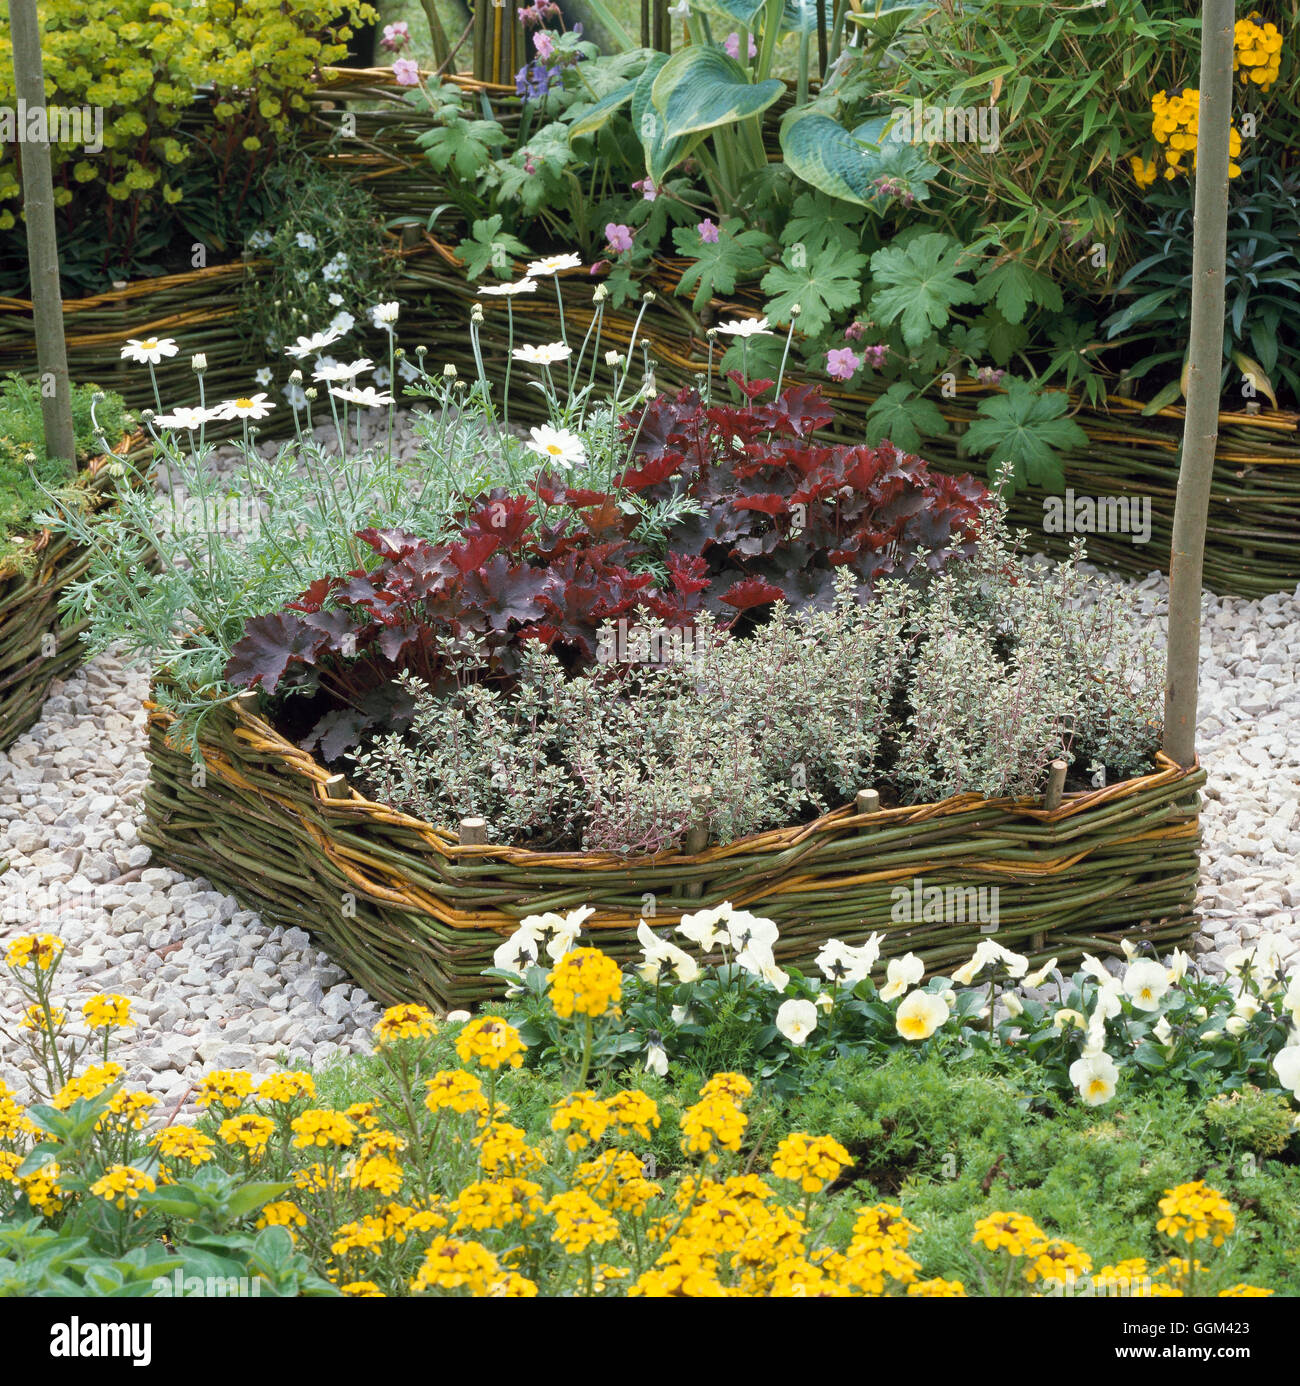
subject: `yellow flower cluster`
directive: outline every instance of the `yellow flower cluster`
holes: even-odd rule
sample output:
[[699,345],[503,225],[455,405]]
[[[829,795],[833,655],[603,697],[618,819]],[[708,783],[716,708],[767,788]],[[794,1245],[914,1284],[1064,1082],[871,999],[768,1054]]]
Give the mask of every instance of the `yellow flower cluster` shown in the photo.
[[111,1131],[142,1130],[150,1112],[158,1103],[158,1097],[143,1091],[132,1092],[120,1091],[111,1098],[107,1111],[100,1119],[96,1126],[97,1131]]
[[662,1193],[661,1186],[645,1177],[645,1161],[632,1151],[609,1149],[594,1159],[581,1163],[574,1172],[574,1182],[586,1190],[598,1202],[614,1210],[639,1214],[644,1212],[652,1200]]
[[819,1192],[838,1177],[840,1171],[852,1162],[852,1158],[839,1142],[830,1137],[811,1137],[801,1131],[790,1134],[781,1141],[772,1163],[772,1172],[779,1178],[795,1182],[805,1194]]
[[1280,68],[1283,39],[1276,25],[1270,22],[1263,22],[1257,12],[1252,12],[1247,18],[1237,20],[1234,27],[1234,71],[1239,71],[1241,81],[1257,84],[1261,91],[1265,91],[1277,80]]
[[123,1066],[114,1061],[88,1067],[82,1074],[68,1081],[50,1099],[50,1105],[59,1110],[67,1110],[78,1100],[96,1097],[122,1079],[124,1072]]
[[99,994],[89,998],[83,1005],[83,1016],[91,1029],[131,1028],[135,1023],[130,1014],[131,1001],[127,998],[114,994]]
[[253,1092],[253,1082],[250,1075],[241,1071],[215,1070],[202,1078],[195,1099],[196,1105],[204,1108],[214,1105],[230,1110],[238,1109]]
[[264,1152],[275,1129],[275,1123],[268,1117],[253,1113],[247,1113],[224,1119],[218,1129],[218,1137],[224,1144],[243,1147],[251,1156],[259,1156]]
[[[150,1143],[155,1146],[161,1159],[172,1161],[184,1161],[194,1167],[212,1160],[215,1143],[210,1137],[194,1128],[186,1126],[168,1126],[153,1136]],[[171,1178],[171,1171],[164,1166],[166,1172]]]
[[456,1052],[462,1063],[475,1062],[485,1069],[495,1072],[504,1066],[519,1068],[522,1064],[525,1047],[516,1028],[498,1016],[478,1016],[462,1028],[455,1041]]
[[501,1276],[497,1257],[476,1241],[465,1241],[440,1235],[434,1239],[425,1255],[425,1259],[411,1285],[412,1290],[418,1293],[427,1289],[465,1289],[475,1295],[489,1295]]
[[448,1206],[457,1213],[452,1231],[499,1229],[515,1224],[521,1227],[530,1226],[542,1210],[541,1185],[529,1180],[508,1177],[498,1181],[478,1181],[466,1185]]
[[294,1134],[293,1145],[297,1147],[330,1146],[346,1147],[351,1145],[356,1135],[356,1129],[352,1122],[341,1113],[326,1109],[312,1109],[293,1119],[290,1125]]
[[1229,1204],[1222,1194],[1198,1180],[1168,1190],[1157,1206],[1164,1216],[1156,1223],[1157,1230],[1175,1240],[1181,1238],[1187,1242],[1208,1239],[1218,1248],[1235,1227],[1235,1217]]
[[[19,970],[30,967],[37,970],[48,971],[55,965],[63,951],[64,945],[61,939],[49,934],[40,935],[20,935],[9,942],[6,952],[6,962],[12,968]],[[13,69],[0,68],[6,74]],[[19,190],[15,187],[14,194]]]
[[[1196,171],[1199,112],[1199,89],[1186,88],[1172,96],[1166,92],[1157,93],[1152,99],[1152,132],[1156,142],[1165,147],[1163,176],[1168,181],[1188,171],[1183,164],[1184,155],[1190,154],[1190,170]],[[1157,166],[1154,160],[1145,162],[1135,155],[1129,162],[1139,187],[1149,186],[1157,177]],[[1233,126],[1229,133],[1229,177],[1237,177],[1242,170],[1235,160],[1240,156],[1242,145],[1240,132]]]
[[431,1038],[437,1034],[437,1027],[434,1015],[428,1008],[417,1004],[403,1004],[388,1008],[373,1028],[374,1034],[381,1045],[404,1039]]
[[566,1019],[579,1014],[594,1019],[610,1013],[616,1014],[622,988],[622,973],[616,961],[596,948],[574,948],[564,954],[548,975],[548,996],[556,1015]]
[[487,1101],[478,1077],[462,1070],[442,1070],[426,1081],[427,1094],[424,1102],[428,1109],[435,1112],[446,1109],[459,1114],[486,1110]]
[[551,1128],[555,1131],[569,1131],[565,1144],[570,1151],[583,1150],[590,1142],[599,1140],[612,1120],[605,1104],[589,1092],[573,1093],[554,1104]]
[[34,1003],[27,1006],[19,1028],[50,1035],[58,1035],[64,1028],[67,1017],[66,1009],[55,1006],[47,1007]]
[[619,1235],[619,1226],[612,1214],[602,1207],[583,1189],[572,1189],[554,1196],[546,1205],[544,1211],[555,1220],[555,1229],[550,1239],[571,1255],[581,1255],[594,1245],[602,1245],[616,1240]]
[[[90,1193],[110,1203],[120,1211],[124,1211],[129,1203],[138,1199],[141,1192],[153,1192],[156,1187],[155,1180],[148,1174],[136,1168],[119,1164],[113,1166],[98,1180],[90,1186]],[[142,1215],[142,1210],[136,1209],[136,1216]]]
[[290,1072],[286,1071],[270,1075],[260,1083],[256,1091],[257,1098],[262,1101],[289,1104],[301,1098],[311,1100],[315,1098],[315,1087],[313,1078],[306,1072],[296,1071]]

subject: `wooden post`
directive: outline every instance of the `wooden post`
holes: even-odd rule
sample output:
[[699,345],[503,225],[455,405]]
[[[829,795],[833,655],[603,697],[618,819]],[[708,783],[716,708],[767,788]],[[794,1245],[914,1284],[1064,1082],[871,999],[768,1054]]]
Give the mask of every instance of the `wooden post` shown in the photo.
[[[694,786],[689,791],[691,810],[691,823],[685,836],[684,849],[687,854],[697,854],[707,849],[709,837],[708,812],[712,796],[711,786]],[[685,894],[691,898],[700,898],[703,893],[703,882],[687,883]]]
[[330,776],[324,783],[323,787],[326,798],[336,800],[344,800],[350,798],[350,790],[345,776],[341,773]]
[[1224,322],[1226,239],[1235,0],[1204,0],[1202,5],[1200,86],[1195,184],[1191,318],[1189,339],[1187,403],[1171,547],[1167,666],[1163,750],[1184,769],[1193,766],[1195,758],[1203,561],[1206,527],[1217,440]]
[[37,0],[8,0],[16,97],[30,115],[38,111],[46,118],[42,139],[24,138],[20,146],[21,175],[44,438],[46,456],[66,461],[69,476],[75,468],[75,438],[64,333],[49,135]]
[[1048,782],[1044,797],[1044,807],[1049,811],[1053,812],[1059,808],[1062,801],[1067,764],[1064,760],[1056,759],[1051,762]]
[[460,846],[469,846],[486,845],[488,841],[487,824],[485,818],[473,816],[460,819],[459,832]]
[[880,797],[879,792],[873,789],[863,789],[858,792],[855,799],[855,813],[859,815],[876,813],[880,807]]

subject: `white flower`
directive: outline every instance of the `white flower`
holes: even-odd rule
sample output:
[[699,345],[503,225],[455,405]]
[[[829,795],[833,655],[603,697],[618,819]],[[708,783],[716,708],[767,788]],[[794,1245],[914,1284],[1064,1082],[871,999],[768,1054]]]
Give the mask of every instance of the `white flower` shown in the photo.
[[570,253],[565,253],[548,257],[530,262],[527,269],[527,275],[531,278],[554,275],[561,271],[582,266],[582,260],[580,256]]
[[1120,940],[1120,946],[1126,960],[1131,964],[1138,956],[1138,949],[1126,938]]
[[891,960],[887,963],[886,983],[880,992],[880,1000],[889,1001],[903,994],[922,980],[925,970],[924,961],[915,954],[909,953],[902,958]]
[[732,945],[738,952],[759,947],[771,950],[779,939],[779,932],[775,923],[768,919],[755,916],[747,911],[732,909],[727,922],[727,931]]
[[512,350],[514,359],[533,364],[552,365],[571,356],[571,348],[562,342],[542,345],[526,345]]
[[1078,1090],[1086,1105],[1091,1107],[1101,1105],[1109,1101],[1114,1095],[1119,1073],[1114,1061],[1106,1054],[1097,1054],[1078,1059],[1069,1068],[1069,1078]]
[[1082,1052],[1083,1057],[1090,1057],[1103,1053],[1105,1047],[1106,1035],[1105,1022],[1107,1017],[1098,1009],[1088,1021]]
[[266,387],[270,387],[273,382],[273,374],[269,366],[264,366],[256,371],[254,376],[256,384]]
[[1235,1015],[1228,1018],[1224,1025],[1225,1032],[1233,1036],[1239,1036],[1247,1029],[1249,1022],[1243,1017]]
[[1167,1044],[1172,1036],[1172,1028],[1166,1016],[1161,1015],[1151,1030],[1153,1035],[1160,1044]]
[[295,411],[304,408],[308,403],[306,393],[299,383],[290,383],[284,391],[287,402]]
[[388,366],[380,365],[374,369],[373,375],[376,386],[381,388],[388,387],[391,383],[391,374]]
[[646,1055],[645,1071],[661,1077],[666,1076],[668,1069],[668,1058],[667,1053],[663,1046],[652,1042],[647,1046]]
[[220,415],[216,411],[194,407],[177,407],[169,413],[156,415],[152,421],[156,426],[167,429],[181,429],[194,430]]
[[606,365],[612,368],[616,368],[622,365],[625,359],[624,355],[616,350],[610,349],[605,353],[604,358]]
[[817,965],[827,979],[851,987],[867,977],[879,957],[880,946],[884,938],[884,934],[872,933],[863,944],[856,947],[851,946],[838,939],[833,939],[824,944],[816,958]]
[[493,956],[493,966],[522,977],[528,967],[536,964],[540,951],[540,945],[537,936],[527,928],[522,926],[496,949]]
[[389,330],[399,318],[400,304],[397,300],[374,305],[369,311],[372,322],[375,327]]
[[555,429],[548,425],[531,427],[531,441],[526,444],[527,449],[564,469],[568,469],[585,458],[584,446],[581,437],[565,429]]
[[1170,957],[1167,978],[1171,985],[1181,982],[1185,976],[1191,960],[1190,955],[1176,947]]
[[717,324],[717,331],[724,334],[739,337],[746,338],[758,335],[773,335],[767,318],[763,316],[756,319],[739,320],[735,319]]
[[689,0],[679,0],[676,4],[669,6],[666,13],[671,17],[678,20],[685,21],[689,17],[691,10]]
[[658,981],[664,966],[672,966],[680,982],[692,982],[698,978],[701,969],[693,958],[668,940],[657,935],[643,919],[639,921],[637,933],[645,961],[638,969],[639,975],[647,982],[652,984]]
[[351,331],[356,321],[354,316],[342,309],[330,320],[329,329],[341,336]]
[[159,364],[161,360],[176,355],[179,349],[175,341],[169,338],[158,338],[150,337],[142,339],[128,339],[127,345],[122,348],[120,354],[122,359],[127,359],[140,364]]
[[676,930],[707,954],[722,940],[727,939],[726,929],[717,927],[730,919],[733,909],[730,901],[724,901],[719,906],[683,915]]
[[789,1042],[797,1046],[802,1046],[810,1035],[816,1030],[818,1021],[816,1006],[809,1000],[787,1000],[779,1007],[775,1019],[776,1028]]
[[1300,1044],[1293,1035],[1291,1044],[1279,1051],[1273,1060],[1273,1066],[1282,1085],[1296,1096],[1300,1098]]
[[342,307],[345,301],[342,295],[335,291],[331,291],[327,297],[327,301],[330,306],[337,307]]
[[269,232],[263,229],[257,229],[249,235],[246,243],[249,248],[255,250],[262,249],[271,243],[272,238]]
[[335,282],[341,278],[343,273],[348,267],[348,260],[345,252],[339,252],[321,269],[321,277],[326,282]]
[[387,406],[395,403],[394,396],[378,391],[372,385],[364,388],[353,387],[341,389],[331,388],[330,394],[336,397],[363,407],[371,408]]
[[323,359],[313,373],[313,380],[325,382],[351,381],[358,375],[372,366],[372,361],[366,357],[346,365],[331,363],[327,365]]
[[481,295],[502,296],[514,296],[521,293],[535,292],[538,288],[537,281],[528,277],[516,282],[481,286],[478,291]]
[[1170,988],[1167,969],[1156,960],[1139,960],[1129,965],[1123,980],[1123,990],[1132,1000],[1135,1007],[1148,1011],[1157,1009],[1160,1001]]
[[527,917],[521,921],[520,929],[527,929],[535,935],[540,943],[544,943],[547,954],[554,961],[558,961],[573,945],[584,921],[595,912],[594,907],[585,906],[574,910],[563,916],[553,912]]
[[1053,1015],[1053,1026],[1058,1032],[1068,1028],[1074,1028],[1085,1029],[1087,1023],[1083,1014],[1070,1008],[1062,1007]]
[[468,1010],[458,1009],[448,1012],[444,1018],[445,1022],[453,1024],[468,1022],[472,1017]]
[[191,360],[191,367],[194,372],[200,373],[207,369],[207,359],[205,353],[200,352],[192,355]]
[[985,938],[980,941],[971,960],[952,974],[952,980],[968,986],[985,967],[992,964],[1001,964],[1012,978],[1022,977],[1029,967],[1027,958],[1008,950],[991,938]]
[[311,251],[317,249],[317,243],[315,237],[308,232],[301,231],[296,234],[295,239],[298,246],[306,250]]
[[1027,988],[1036,988],[1041,986],[1055,967],[1058,959],[1054,956],[1032,973],[1027,973],[1021,980],[1022,985]]
[[1116,980],[1114,976],[1101,961],[1091,954],[1085,953],[1083,957],[1083,962],[1079,970],[1081,974],[1092,977],[1104,986],[1114,986]]
[[773,958],[769,958],[764,964],[758,974],[760,978],[771,986],[778,992],[784,992],[789,983],[789,974],[779,967]]
[[689,1014],[689,1006],[685,1005],[675,1005],[671,1008],[670,1015],[674,1024],[679,1026],[683,1025],[687,1022]]
[[1117,1016],[1122,1012],[1121,992],[1118,986],[1113,986],[1099,988],[1093,1014],[1094,1021],[1099,1016],[1103,1022]]
[[331,327],[310,336],[299,336],[294,345],[286,348],[284,353],[297,359],[302,359],[321,350],[339,339],[343,333]]
[[941,997],[916,989],[902,1001],[896,1013],[896,1030],[904,1039],[915,1041],[927,1039],[946,1022],[950,1014],[949,1006]]
[[1234,1006],[1233,1014],[1248,1023],[1260,1012],[1260,1003],[1256,998],[1248,994],[1242,994],[1237,1000]]
[[816,1005],[820,1009],[828,1014],[832,1012],[834,1007],[834,999],[832,993],[828,991],[821,991],[816,998]]
[[418,378],[419,374],[418,368],[408,359],[405,358],[398,362],[398,374],[404,381],[411,382]]
[[220,412],[216,416],[224,420],[239,419],[263,419],[276,405],[267,402],[267,397],[263,392],[249,397],[242,397],[223,402],[218,408]]
[[1016,1018],[1023,1014],[1024,1007],[1018,996],[1013,992],[1008,991],[1003,993],[1001,999],[1011,1017]]
[[770,947],[757,941],[751,946],[739,949],[735,957],[736,964],[746,971],[761,978],[765,972],[776,967],[774,956]]

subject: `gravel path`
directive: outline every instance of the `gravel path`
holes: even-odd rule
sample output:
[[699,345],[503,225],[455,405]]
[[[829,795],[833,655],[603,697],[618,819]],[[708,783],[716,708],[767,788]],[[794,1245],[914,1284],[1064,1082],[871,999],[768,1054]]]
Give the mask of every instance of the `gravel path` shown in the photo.
[[[318,1065],[342,1051],[367,1052],[379,1007],[320,952],[301,928],[271,928],[206,882],[153,867],[136,831],[146,773],[143,701],[149,687],[146,672],[102,655],[55,686],[39,723],[0,758],[0,852],[12,865],[0,882],[0,939],[21,929],[58,932],[68,945],[60,990],[73,1005],[97,991],[119,992],[135,1000],[140,1023],[118,1050],[129,1078],[178,1103],[204,1067],[231,1067],[266,1073],[283,1062]],[[1205,838],[1200,902],[1204,931],[1195,945],[1203,968],[1221,974],[1224,952],[1267,931],[1278,931],[1300,949],[1300,739],[1288,733],[1300,723],[1300,589],[1256,601],[1206,596],[1201,665],[1200,753],[1210,776],[1202,815]],[[1168,580],[1156,574],[1136,584],[1145,614],[1163,623]],[[0,1018],[12,1027],[20,1000],[6,973],[0,977]],[[22,1056],[9,1051],[0,1056],[0,1078],[22,1090]]]

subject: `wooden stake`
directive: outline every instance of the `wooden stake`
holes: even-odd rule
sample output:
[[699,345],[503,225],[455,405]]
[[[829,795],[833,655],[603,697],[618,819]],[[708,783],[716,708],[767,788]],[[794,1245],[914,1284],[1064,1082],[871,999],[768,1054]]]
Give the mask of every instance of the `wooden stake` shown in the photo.
[[1051,762],[1049,778],[1044,797],[1044,807],[1049,811],[1054,811],[1060,807],[1062,800],[1067,764],[1064,760],[1056,759]]
[[487,824],[485,818],[473,816],[460,819],[459,832],[460,846],[469,846],[486,845],[488,841]]
[[[695,786],[690,789],[689,796],[691,807],[691,824],[686,833],[684,847],[686,853],[694,855],[707,849],[709,839],[708,812],[712,796],[711,786]],[[703,883],[697,881],[686,884],[685,893],[689,898],[700,898],[703,893]]]
[[855,801],[855,812],[859,815],[876,813],[880,808],[880,797],[879,792],[873,789],[863,789],[857,793]]
[[330,776],[324,783],[323,788],[327,799],[342,800],[350,798],[350,790],[345,776],[341,773]]

